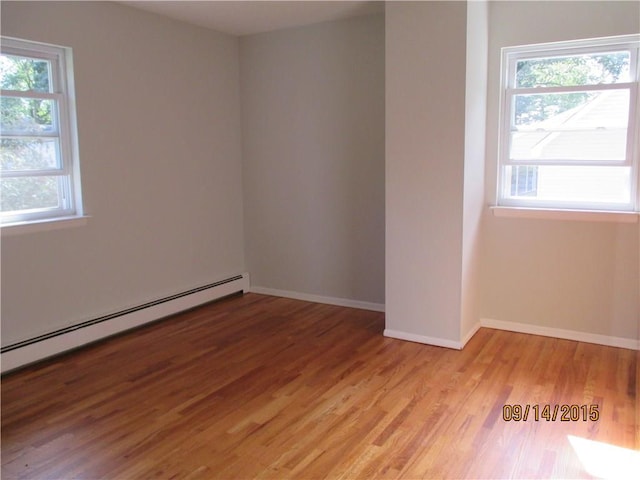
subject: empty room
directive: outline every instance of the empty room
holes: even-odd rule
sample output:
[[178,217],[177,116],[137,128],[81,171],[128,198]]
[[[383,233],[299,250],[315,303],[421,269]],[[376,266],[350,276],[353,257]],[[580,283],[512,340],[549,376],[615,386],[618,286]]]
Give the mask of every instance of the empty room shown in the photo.
[[1,166],[1,474],[3,479],[290,478],[380,479],[636,478],[640,469],[640,100],[640,4],[636,1],[4,1],[0,2]]

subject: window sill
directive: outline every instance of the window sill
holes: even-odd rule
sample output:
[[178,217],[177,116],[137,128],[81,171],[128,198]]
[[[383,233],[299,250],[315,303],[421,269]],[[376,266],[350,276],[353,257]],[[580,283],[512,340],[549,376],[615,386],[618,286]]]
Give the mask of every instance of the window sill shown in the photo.
[[31,233],[57,230],[82,226],[88,223],[89,216],[75,216],[73,217],[68,217],[27,222],[23,222],[4,225],[0,226],[0,230],[2,237]]
[[498,217],[517,218],[543,219],[573,221],[609,222],[616,223],[638,223],[640,212],[603,211],[583,210],[538,209],[534,208],[491,206],[491,210],[494,216]]

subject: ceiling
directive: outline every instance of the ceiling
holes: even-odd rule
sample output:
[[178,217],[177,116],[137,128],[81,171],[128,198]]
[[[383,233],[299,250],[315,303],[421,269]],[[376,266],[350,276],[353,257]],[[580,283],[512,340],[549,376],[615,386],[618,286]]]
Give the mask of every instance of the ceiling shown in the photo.
[[217,1],[121,1],[123,4],[229,34],[240,36],[346,18],[380,12],[384,10],[384,1],[343,1],[339,0],[329,1]]

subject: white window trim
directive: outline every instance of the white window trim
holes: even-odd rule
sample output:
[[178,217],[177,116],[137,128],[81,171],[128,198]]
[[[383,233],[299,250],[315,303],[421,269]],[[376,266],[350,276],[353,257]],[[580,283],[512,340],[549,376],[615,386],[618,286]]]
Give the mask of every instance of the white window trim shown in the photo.
[[495,206],[490,207],[493,216],[507,218],[521,218],[551,220],[578,221],[602,222],[617,223],[639,223],[640,212],[623,211],[581,210],[545,209],[536,208]]
[[[494,205],[490,206],[493,215],[499,217],[515,217],[637,223],[640,210],[639,164],[640,146],[640,133],[637,129],[640,125],[638,101],[640,77],[640,35],[635,34],[612,37],[539,44],[503,48],[501,58],[501,81],[500,88],[497,177]],[[579,86],[576,90],[592,89],[596,90],[626,88],[630,89],[630,106],[628,130],[631,136],[627,145],[627,159],[617,164],[631,166],[631,204],[623,208],[616,204],[612,205],[577,203],[563,204],[559,202],[548,203],[540,202],[513,201],[502,197],[502,192],[505,167],[514,163],[504,162],[509,148],[510,113],[508,103],[508,91],[515,76],[508,66],[515,66],[516,59],[537,58],[545,54],[554,56],[584,53],[584,49],[588,48],[591,53],[599,51],[609,51],[613,48],[630,48],[632,52],[630,66],[632,82],[611,85]],[[585,161],[585,165],[598,165],[598,162]],[[535,89],[527,89],[526,93],[535,93]],[[561,87],[564,92],[567,87]]]
[[[51,73],[53,85],[53,93],[41,93],[3,91],[2,96],[13,96],[28,97],[32,95],[42,99],[47,97],[56,100],[57,109],[58,135],[60,145],[61,169],[53,174],[65,179],[65,189],[68,197],[67,204],[63,207],[16,214],[3,218],[0,224],[4,236],[7,230],[11,230],[11,234],[43,230],[45,224],[55,222],[56,229],[73,224],[81,224],[87,222],[70,222],[69,220],[86,218],[83,211],[79,161],[79,154],[72,53],[71,48],[1,36],[2,52],[19,56],[45,59],[51,61]],[[27,228],[32,223],[35,228]],[[29,172],[35,174],[40,172]]]

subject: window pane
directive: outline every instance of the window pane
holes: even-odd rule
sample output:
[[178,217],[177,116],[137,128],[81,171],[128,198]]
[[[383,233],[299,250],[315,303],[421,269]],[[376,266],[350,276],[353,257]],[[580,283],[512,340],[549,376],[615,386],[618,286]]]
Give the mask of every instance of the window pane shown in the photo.
[[629,81],[630,51],[620,51],[615,52],[569,56],[559,56],[521,60],[516,62],[516,87],[539,87],[568,86],[609,84]]
[[527,160],[584,161],[624,161],[626,157],[627,129],[603,129],[591,131],[520,132],[511,135],[510,158],[516,160]]
[[630,93],[629,89],[616,90],[547,94],[514,95],[514,112],[513,125],[519,130],[560,130],[611,128],[627,128],[629,112],[629,101]]
[[2,138],[0,152],[0,166],[2,171],[15,171],[36,170],[56,168],[61,168],[59,152],[58,139],[54,138]]
[[51,75],[50,62],[45,60],[23,57],[8,55],[0,55],[0,84],[2,89],[22,91],[52,92],[51,83]]
[[537,180],[538,166],[518,166],[513,168],[511,180],[511,197],[521,197],[525,196],[530,197],[535,197],[537,194]]
[[0,126],[3,134],[52,134],[56,132],[54,110],[54,101],[45,99],[34,99],[7,97],[0,98]]
[[629,89],[616,90],[554,94],[514,95],[515,112],[514,119],[515,127],[510,136],[510,158],[524,160],[530,159],[549,160],[613,160],[622,161],[626,159],[627,139],[627,129],[629,113]]
[[1,212],[37,209],[56,208],[60,207],[59,202],[60,177],[52,176],[45,177],[28,177],[6,178],[1,178]]
[[511,166],[506,168],[507,178],[511,180],[506,193],[507,198],[533,198],[539,201],[564,202],[602,203],[611,203],[628,204],[631,200],[630,181],[631,171],[630,167],[554,166]]

